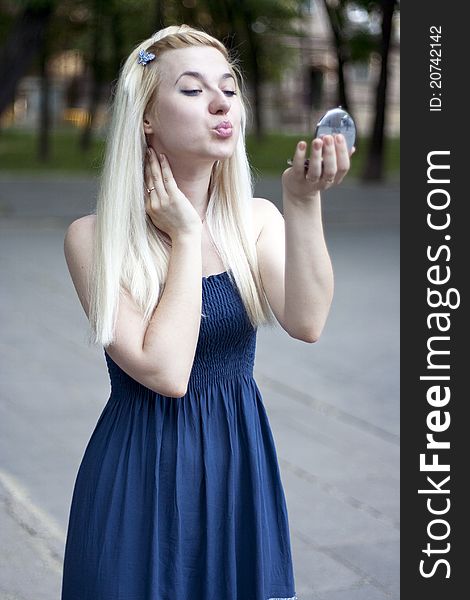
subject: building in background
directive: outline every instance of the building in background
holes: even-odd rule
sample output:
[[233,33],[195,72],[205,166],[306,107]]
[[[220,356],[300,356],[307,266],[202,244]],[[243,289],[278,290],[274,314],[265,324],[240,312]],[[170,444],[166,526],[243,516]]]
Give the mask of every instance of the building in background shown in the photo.
[[[337,59],[329,19],[322,2],[311,0],[308,11],[299,24],[306,36],[285,38],[284,44],[295,51],[298,58],[292,64],[292,68],[286,69],[282,75],[280,84],[266,84],[263,93],[266,129],[294,133],[313,130],[316,123],[327,109],[336,106],[337,90]],[[360,135],[367,135],[372,126],[374,115],[376,84],[378,80],[381,66],[380,57],[376,54],[372,54],[367,62],[346,64],[345,69],[345,77],[347,81],[350,105],[350,111],[354,118]],[[386,136],[399,137],[400,65],[399,42],[399,12],[395,13],[394,36],[390,50],[388,66],[387,109]],[[350,18],[368,25],[370,30],[378,33],[380,29],[380,22],[370,22],[367,13],[351,5]]]

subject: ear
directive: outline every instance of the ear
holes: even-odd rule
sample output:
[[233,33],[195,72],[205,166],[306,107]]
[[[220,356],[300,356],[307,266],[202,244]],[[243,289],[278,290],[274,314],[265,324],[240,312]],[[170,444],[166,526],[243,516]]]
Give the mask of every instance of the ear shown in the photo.
[[144,132],[146,135],[153,134],[153,128],[151,123],[148,117],[144,113],[143,120],[143,124]]

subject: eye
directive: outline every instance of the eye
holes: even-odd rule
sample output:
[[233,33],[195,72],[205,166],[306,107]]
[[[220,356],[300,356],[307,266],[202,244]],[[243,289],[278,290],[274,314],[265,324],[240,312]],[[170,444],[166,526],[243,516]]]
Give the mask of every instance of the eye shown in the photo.
[[236,91],[228,90],[223,90],[223,93],[230,97],[232,97],[236,95]]
[[196,89],[192,90],[181,90],[182,93],[186,95],[194,96],[202,92],[202,90]]

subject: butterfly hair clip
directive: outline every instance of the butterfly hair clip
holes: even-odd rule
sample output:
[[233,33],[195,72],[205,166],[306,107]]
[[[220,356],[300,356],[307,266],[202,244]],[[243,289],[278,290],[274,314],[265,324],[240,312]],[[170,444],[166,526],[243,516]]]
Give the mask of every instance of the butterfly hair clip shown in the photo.
[[144,50],[140,50],[139,54],[138,63],[139,64],[143,64],[141,65],[146,66],[148,62],[153,61],[151,60],[155,59],[155,54],[147,52]]

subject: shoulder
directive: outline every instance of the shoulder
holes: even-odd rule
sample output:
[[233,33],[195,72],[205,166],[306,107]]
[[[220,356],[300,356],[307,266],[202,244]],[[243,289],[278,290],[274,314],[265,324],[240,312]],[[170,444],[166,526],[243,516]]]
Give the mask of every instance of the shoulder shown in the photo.
[[66,256],[71,253],[89,250],[94,234],[96,218],[96,215],[92,214],[74,220],[68,227],[65,233],[64,242],[64,251]]
[[254,217],[258,234],[256,239],[258,240],[264,228],[269,228],[270,225],[274,223],[280,223],[284,220],[282,214],[275,204],[271,201],[267,199],[259,197],[253,198]]
[[278,219],[282,214],[275,204],[271,201],[267,199],[259,197],[255,197],[257,198],[253,198],[253,202],[255,214],[255,218],[263,224],[273,219]]
[[93,234],[96,220],[96,214],[90,214],[79,218],[73,221],[68,227],[66,231],[65,238],[69,240],[78,237],[84,236],[88,236]]
[[79,298],[86,313],[88,316],[88,296],[87,292],[88,288],[89,276],[92,264],[93,245],[96,215],[87,215],[72,222],[67,228],[64,239],[64,252],[68,268]]

